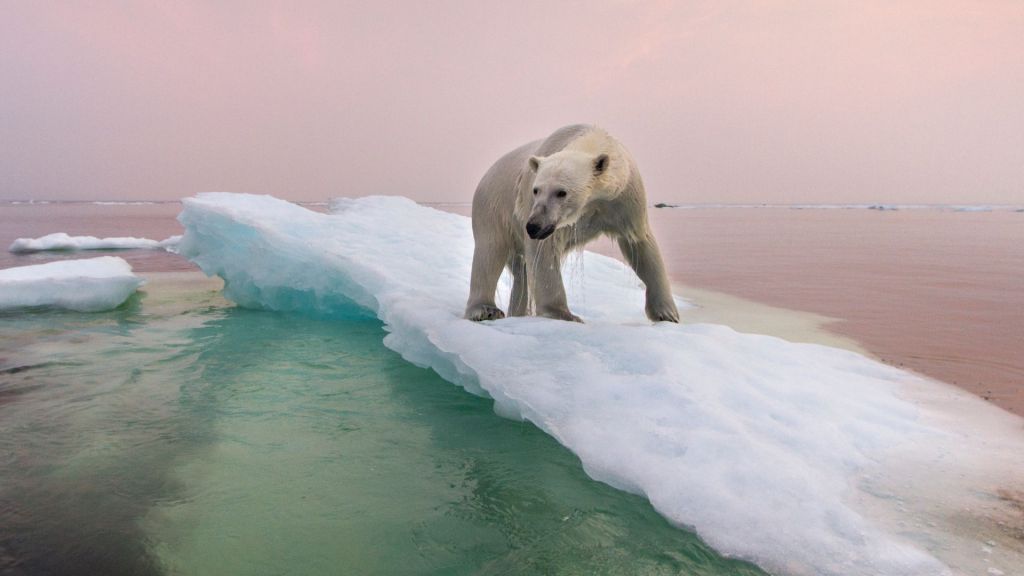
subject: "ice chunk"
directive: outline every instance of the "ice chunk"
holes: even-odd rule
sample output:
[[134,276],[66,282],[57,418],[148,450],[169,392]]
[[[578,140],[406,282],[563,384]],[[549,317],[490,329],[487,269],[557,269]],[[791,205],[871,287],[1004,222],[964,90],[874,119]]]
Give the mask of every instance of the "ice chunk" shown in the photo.
[[124,237],[99,238],[91,236],[71,236],[62,232],[50,234],[39,238],[18,238],[9,246],[9,251],[15,253],[24,253],[44,251],[106,250],[135,249],[162,249],[173,252],[182,236],[172,236],[161,241],[146,238]]
[[590,477],[646,497],[669,521],[695,529],[709,544],[727,555],[749,559],[775,573],[830,575],[949,573],[940,562],[850,506],[857,475],[910,438],[937,434],[919,422],[914,406],[896,395],[897,382],[911,376],[848,351],[737,332],[725,326],[650,324],[643,315],[644,290],[632,271],[615,260],[586,252],[567,267],[570,305],[587,325],[527,317],[475,324],[462,318],[469,281],[473,242],[468,218],[423,207],[401,197],[374,197],[336,202],[332,214],[320,214],[271,197],[212,193],[185,200],[180,220],[187,230],[179,250],[207,272],[225,279],[225,295],[244,306],[322,314],[346,314],[357,305],[375,313],[386,325],[385,344],[413,363],[431,368],[450,381],[492,398],[499,414],[529,420],[577,454]]
[[0,309],[48,306],[86,312],[107,310],[115,308],[124,302],[144,281],[133,274],[131,266],[122,258],[106,256],[89,259],[56,261],[37,265],[9,268],[0,271]]

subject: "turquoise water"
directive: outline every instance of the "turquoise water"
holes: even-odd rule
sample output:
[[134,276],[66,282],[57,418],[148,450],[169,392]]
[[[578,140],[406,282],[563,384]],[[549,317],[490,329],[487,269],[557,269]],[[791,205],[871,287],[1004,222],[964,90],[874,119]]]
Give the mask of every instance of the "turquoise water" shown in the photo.
[[489,400],[478,398],[407,362],[383,346],[381,322],[358,314],[330,320],[235,308],[220,298],[215,285],[195,273],[153,273],[145,291],[114,312],[95,314],[40,312],[7,313],[0,318],[0,572],[21,574],[760,574],[753,566],[722,558],[691,533],[668,524],[642,497],[626,494],[587,478],[576,457],[531,425],[496,417]]

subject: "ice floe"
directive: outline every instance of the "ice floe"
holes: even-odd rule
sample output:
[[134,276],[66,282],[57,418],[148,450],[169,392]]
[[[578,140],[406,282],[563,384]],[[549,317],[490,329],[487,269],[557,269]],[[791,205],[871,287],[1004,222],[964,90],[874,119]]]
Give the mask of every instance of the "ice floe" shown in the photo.
[[109,310],[118,307],[145,282],[133,274],[131,266],[122,258],[106,256],[90,259],[64,260],[29,266],[17,267],[0,270],[0,309],[9,309],[31,307],[55,307],[86,312]]
[[60,232],[36,238],[18,238],[9,246],[9,251],[13,253],[25,253],[45,251],[113,250],[134,249],[160,249],[174,252],[182,236],[172,236],[163,240],[155,240],[146,238],[122,237],[99,238],[91,236],[71,236],[66,233]]
[[[890,489],[929,483],[931,473],[914,456],[920,446],[941,446],[921,453],[950,465],[949,433],[922,422],[915,404],[901,397],[901,384],[918,378],[849,351],[738,332],[721,325],[650,324],[643,315],[643,289],[633,272],[614,259],[588,253],[569,259],[567,285],[571,308],[588,322],[584,325],[529,317],[474,324],[461,318],[468,290],[473,241],[468,218],[427,208],[401,197],[374,197],[334,202],[331,214],[321,214],[268,196],[210,193],[184,200],[180,220],[186,231],[179,250],[209,274],[225,279],[224,295],[243,306],[317,314],[352,314],[364,309],[384,321],[386,345],[417,365],[428,367],[471,392],[492,397],[498,414],[530,421],[577,454],[590,477],[645,497],[672,523],[691,528],[721,553],[754,561],[773,573],[799,575],[948,574],[952,571],[930,554],[950,547],[944,526],[902,529],[909,503]],[[900,474],[888,474],[882,465],[900,455]]]

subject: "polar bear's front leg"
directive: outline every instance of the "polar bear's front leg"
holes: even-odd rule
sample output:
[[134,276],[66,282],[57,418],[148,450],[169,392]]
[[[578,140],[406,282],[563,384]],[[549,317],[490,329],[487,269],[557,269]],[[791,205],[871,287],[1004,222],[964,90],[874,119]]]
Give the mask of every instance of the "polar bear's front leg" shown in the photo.
[[624,257],[637,274],[646,287],[646,301],[645,312],[648,318],[654,322],[667,321],[679,323],[679,314],[671,290],[659,249],[653,235],[648,232],[638,240],[630,240],[626,238],[619,238],[618,243]]
[[475,245],[472,269],[470,294],[468,299],[464,317],[472,321],[495,320],[504,318],[505,314],[495,304],[494,298],[498,281],[506,260],[508,251],[507,246],[492,239],[477,237],[475,241]]
[[529,291],[534,297],[537,315],[550,318],[578,322],[583,322],[579,317],[571,313],[568,307],[561,272],[561,263],[556,242],[553,237],[542,240],[526,239],[527,274],[530,286]]

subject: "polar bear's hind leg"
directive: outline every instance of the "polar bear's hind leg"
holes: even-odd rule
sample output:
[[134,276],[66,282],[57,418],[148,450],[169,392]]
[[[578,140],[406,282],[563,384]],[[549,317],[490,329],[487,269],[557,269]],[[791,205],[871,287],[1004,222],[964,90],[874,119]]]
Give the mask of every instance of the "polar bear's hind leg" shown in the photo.
[[508,263],[508,267],[512,275],[513,280],[512,289],[509,305],[509,316],[525,316],[529,314],[529,294],[526,263],[525,258],[523,254],[513,254]]

